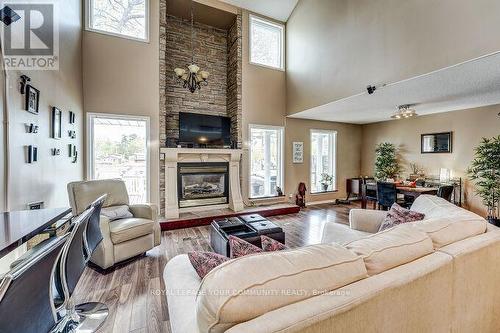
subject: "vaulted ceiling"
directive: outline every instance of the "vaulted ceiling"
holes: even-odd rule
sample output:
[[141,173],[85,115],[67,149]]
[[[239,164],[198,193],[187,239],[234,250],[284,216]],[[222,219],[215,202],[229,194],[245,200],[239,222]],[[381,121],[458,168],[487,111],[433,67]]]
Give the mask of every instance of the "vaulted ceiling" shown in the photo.
[[290,16],[298,1],[299,0],[219,0],[221,1],[235,6],[240,7],[265,16],[284,22],[286,22]]

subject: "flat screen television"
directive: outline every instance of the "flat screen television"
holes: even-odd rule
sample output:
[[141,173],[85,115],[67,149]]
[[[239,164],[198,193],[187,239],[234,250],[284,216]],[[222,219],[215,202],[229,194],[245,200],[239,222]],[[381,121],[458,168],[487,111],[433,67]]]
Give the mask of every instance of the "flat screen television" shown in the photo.
[[181,112],[179,115],[179,142],[181,146],[215,148],[227,148],[231,147],[231,132],[230,134],[231,125],[230,118],[228,117],[204,115],[200,114]]

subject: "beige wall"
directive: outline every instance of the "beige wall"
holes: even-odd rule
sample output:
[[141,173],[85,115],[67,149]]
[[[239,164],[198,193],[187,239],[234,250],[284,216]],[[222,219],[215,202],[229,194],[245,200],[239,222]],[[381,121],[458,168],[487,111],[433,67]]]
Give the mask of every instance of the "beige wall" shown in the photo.
[[[280,126],[285,127],[284,162],[284,191],[286,198],[263,200],[263,202],[289,200],[289,194],[295,195],[299,182],[305,182],[310,188],[309,172],[310,158],[310,129],[329,129],[337,131],[338,147],[338,156],[342,157],[337,160],[338,193],[308,195],[307,202],[331,200],[341,197],[345,197],[345,178],[359,176],[360,164],[359,158],[361,139],[361,126],[345,124],[297,119],[286,119],[286,75],[284,71],[275,70],[255,65],[249,63],[249,11],[243,11],[243,71],[242,82],[243,140],[244,154],[242,162],[242,190],[245,201],[248,205],[249,181],[249,153],[248,130],[250,124]],[[292,141],[304,141],[304,164],[292,164]]]
[[159,0],[151,0],[150,7],[150,39],[149,43],[140,42],[87,31],[84,32],[83,47],[83,73],[84,109],[86,113],[103,113],[146,116],[150,117],[150,201],[159,204],[159,72]]
[[300,0],[287,23],[287,113],[291,114],[365,91],[367,84],[391,83],[445,67],[500,50],[500,40],[497,33],[500,29],[498,14],[500,10],[500,2],[496,0],[360,0]]
[[[44,201],[46,207],[68,206],[66,187],[67,182],[83,179],[83,149],[83,128],[81,59],[82,11],[81,2],[77,0],[66,0],[59,6],[60,62],[60,69],[56,71],[12,71],[8,72],[9,115],[10,119],[9,130],[10,171],[9,182],[9,210],[16,210],[26,209],[27,202]],[[19,77],[22,73],[31,77],[33,86],[39,89],[41,93],[40,98],[39,115],[35,115],[24,111],[24,95],[19,94]],[[51,106],[55,106],[63,111],[62,126],[62,140],[50,139]],[[26,164],[25,145],[34,145],[38,147],[38,163]],[[70,110],[76,113],[76,123],[74,127],[77,133],[77,140],[69,139],[67,132],[70,127],[68,123],[68,115]],[[78,163],[72,164],[67,152],[69,143],[76,144],[79,155]],[[39,134],[26,134],[25,124],[34,123],[39,125]],[[51,156],[51,148],[61,148],[61,156]]]
[[249,12],[244,9],[242,19],[243,29],[242,72],[242,135],[244,154],[242,162],[242,188],[244,201],[248,204],[248,195],[249,191],[248,182],[249,177],[248,130],[250,124],[254,124],[280,126],[284,126],[286,110],[286,98],[285,71],[275,70],[255,65],[249,63]]
[[[374,155],[375,145],[381,142],[391,142],[397,145],[401,152],[402,161],[405,168],[404,176],[410,174],[409,163],[416,163],[424,168],[427,175],[439,175],[440,168],[447,168],[453,170],[453,176],[462,177],[465,182],[465,193],[466,207],[485,216],[486,212],[478,197],[474,195],[472,185],[466,178],[465,171],[473,158],[473,148],[479,144],[482,137],[491,137],[500,135],[500,105],[495,106],[423,116],[407,120],[382,122],[363,126],[362,161],[361,171],[363,175],[373,175]],[[453,152],[449,154],[420,154],[420,134],[453,131]]]
[[[296,192],[299,182],[304,182],[309,192],[310,188],[310,162],[311,146],[310,133],[311,129],[331,130],[337,132],[336,136],[337,140],[336,151],[336,184],[337,192],[321,194],[308,194],[306,198],[307,202],[322,201],[326,201],[346,197],[346,178],[359,177],[359,171],[361,167],[360,155],[362,138],[362,127],[358,125],[297,119],[287,118],[286,122],[285,137],[285,187],[287,196]],[[300,164],[293,164],[292,151],[292,142],[304,142],[304,162]]]

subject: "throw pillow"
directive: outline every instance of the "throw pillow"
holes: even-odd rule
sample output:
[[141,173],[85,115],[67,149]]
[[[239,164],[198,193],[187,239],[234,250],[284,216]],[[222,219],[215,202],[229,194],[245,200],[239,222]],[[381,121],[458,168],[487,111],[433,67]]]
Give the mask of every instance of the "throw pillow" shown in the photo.
[[106,207],[101,209],[101,215],[103,215],[107,217],[112,221],[119,219],[128,218],[132,218],[133,214],[129,211],[129,207],[126,205],[122,205],[120,206],[116,206]]
[[190,261],[200,278],[204,278],[208,273],[216,267],[229,260],[230,259],[217,253],[209,252],[189,252],[188,257]]
[[262,252],[263,250],[254,245],[247,242],[242,239],[239,238],[234,236],[229,236],[228,240],[230,249],[231,258],[236,258],[247,255]]
[[425,216],[424,214],[414,211],[409,210],[402,207],[395,202],[391,207],[382,223],[380,224],[379,232],[393,227],[400,224],[423,220]]
[[274,239],[271,238],[264,235],[261,235],[261,239],[262,249],[266,252],[274,251],[278,251],[287,249],[287,246]]

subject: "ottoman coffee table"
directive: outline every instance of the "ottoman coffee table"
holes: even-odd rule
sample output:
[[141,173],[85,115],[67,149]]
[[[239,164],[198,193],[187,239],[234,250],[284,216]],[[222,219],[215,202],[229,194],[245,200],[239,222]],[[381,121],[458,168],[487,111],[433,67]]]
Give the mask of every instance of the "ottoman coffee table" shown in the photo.
[[260,248],[261,248],[261,241],[260,236],[264,235],[285,244],[285,234],[282,229],[282,228],[261,216],[257,214],[251,214],[238,217],[233,217],[215,220],[211,223],[210,230],[210,240],[211,246],[215,252],[225,256],[230,257],[230,252],[228,240],[228,237],[232,235],[242,239]]

